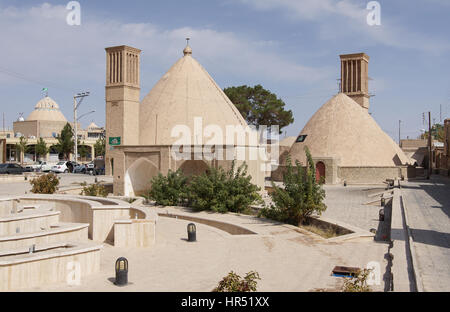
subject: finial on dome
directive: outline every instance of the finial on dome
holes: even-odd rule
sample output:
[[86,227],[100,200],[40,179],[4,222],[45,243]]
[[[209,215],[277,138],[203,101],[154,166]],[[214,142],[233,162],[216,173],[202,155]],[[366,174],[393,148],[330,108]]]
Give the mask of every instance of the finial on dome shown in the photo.
[[187,44],[187,45],[183,51],[184,55],[187,56],[185,55],[190,55],[192,54],[192,50],[190,46],[189,47],[189,42],[190,38],[186,38]]

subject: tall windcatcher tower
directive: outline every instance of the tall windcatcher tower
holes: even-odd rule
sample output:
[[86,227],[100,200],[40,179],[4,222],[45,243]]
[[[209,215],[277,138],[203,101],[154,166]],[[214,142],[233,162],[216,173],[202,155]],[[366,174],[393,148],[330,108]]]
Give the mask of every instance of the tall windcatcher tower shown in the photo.
[[141,50],[127,46],[118,46],[106,48],[106,86],[105,90],[106,106],[106,151],[105,162],[106,174],[112,174],[115,153],[113,147],[117,145],[135,145],[139,144],[139,124],[140,78],[140,56]]
[[359,53],[357,54],[350,54],[340,55],[341,65],[341,83],[340,92],[344,93],[350,97],[364,108],[368,109],[369,105],[368,76],[368,68],[369,56],[364,53]]

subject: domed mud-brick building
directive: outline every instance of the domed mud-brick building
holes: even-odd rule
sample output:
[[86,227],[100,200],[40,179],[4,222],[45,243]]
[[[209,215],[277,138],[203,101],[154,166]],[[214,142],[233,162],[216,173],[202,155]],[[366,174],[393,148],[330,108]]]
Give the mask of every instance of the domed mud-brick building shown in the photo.
[[[254,183],[264,188],[265,169],[261,169],[262,161],[249,157],[249,150],[265,151],[259,144],[248,140],[240,142],[234,132],[235,144],[227,144],[227,127],[234,129],[244,129],[248,125],[237,109],[209,74],[192,55],[192,48],[188,45],[183,51],[183,55],[162,77],[145,98],[140,103],[140,50],[126,46],[106,48],[107,59],[106,100],[106,134],[107,138],[106,159],[106,173],[114,176],[114,194],[129,196],[137,195],[149,189],[151,178],[160,172],[166,175],[169,170],[181,169],[186,175],[197,175],[206,171],[208,166],[230,168],[233,159],[238,158],[236,166],[245,161]],[[213,155],[203,155],[202,150],[206,147]],[[180,151],[186,156],[182,159],[176,156]],[[182,132],[190,134],[183,137]]]
[[[316,166],[316,179],[324,178],[326,183],[333,184],[345,181],[349,183],[379,183],[389,178],[407,177],[410,160],[393,140],[383,131],[368,112],[369,104],[368,81],[368,64],[369,58],[365,53],[357,54],[341,55],[341,87],[340,92],[323,105],[309,120],[290,149],[289,153],[293,162],[297,160],[306,165],[305,147],[309,148]],[[279,180],[282,168],[272,176]],[[410,169],[410,175],[414,170]]]

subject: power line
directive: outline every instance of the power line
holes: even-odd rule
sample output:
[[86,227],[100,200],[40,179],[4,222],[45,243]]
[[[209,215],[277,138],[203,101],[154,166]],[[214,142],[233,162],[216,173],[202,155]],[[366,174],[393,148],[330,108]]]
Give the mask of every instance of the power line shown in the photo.
[[1,67],[0,68],[0,73],[17,78],[26,81],[42,86],[48,86],[53,88],[58,89],[64,90],[72,92],[73,90],[67,88],[51,82],[45,81],[41,81],[33,78],[27,77],[27,76],[11,70]]

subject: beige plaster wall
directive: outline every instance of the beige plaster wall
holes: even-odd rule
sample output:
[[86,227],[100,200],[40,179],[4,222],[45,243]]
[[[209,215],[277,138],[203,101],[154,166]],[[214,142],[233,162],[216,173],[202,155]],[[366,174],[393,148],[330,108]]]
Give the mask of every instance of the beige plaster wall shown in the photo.
[[116,221],[114,225],[114,246],[119,247],[149,247],[155,244],[155,222],[151,220],[126,220],[124,221]]
[[52,225],[58,223],[59,213],[55,212],[39,216],[35,216],[27,215],[21,216],[20,213],[5,217],[0,219],[0,236],[7,236],[14,235],[18,233],[30,233],[37,232],[41,231],[41,228],[48,228]]
[[51,257],[34,261],[21,262],[10,264],[4,262],[0,262],[0,279],[3,283],[0,283],[0,291],[6,291],[28,289],[35,287],[44,286],[51,283],[67,281],[68,276],[72,269],[67,265],[71,262],[76,262],[80,264],[80,269],[81,278],[100,271],[100,249],[87,252],[71,254]]
[[83,242],[88,240],[88,225],[81,227],[78,225],[75,227],[71,227],[63,229],[63,231],[55,232],[46,231],[39,233],[35,233],[32,235],[24,235],[18,236],[0,237],[0,250],[10,250],[22,247],[28,247],[34,244],[37,245],[44,245],[52,243],[62,242],[67,241],[79,242]]

